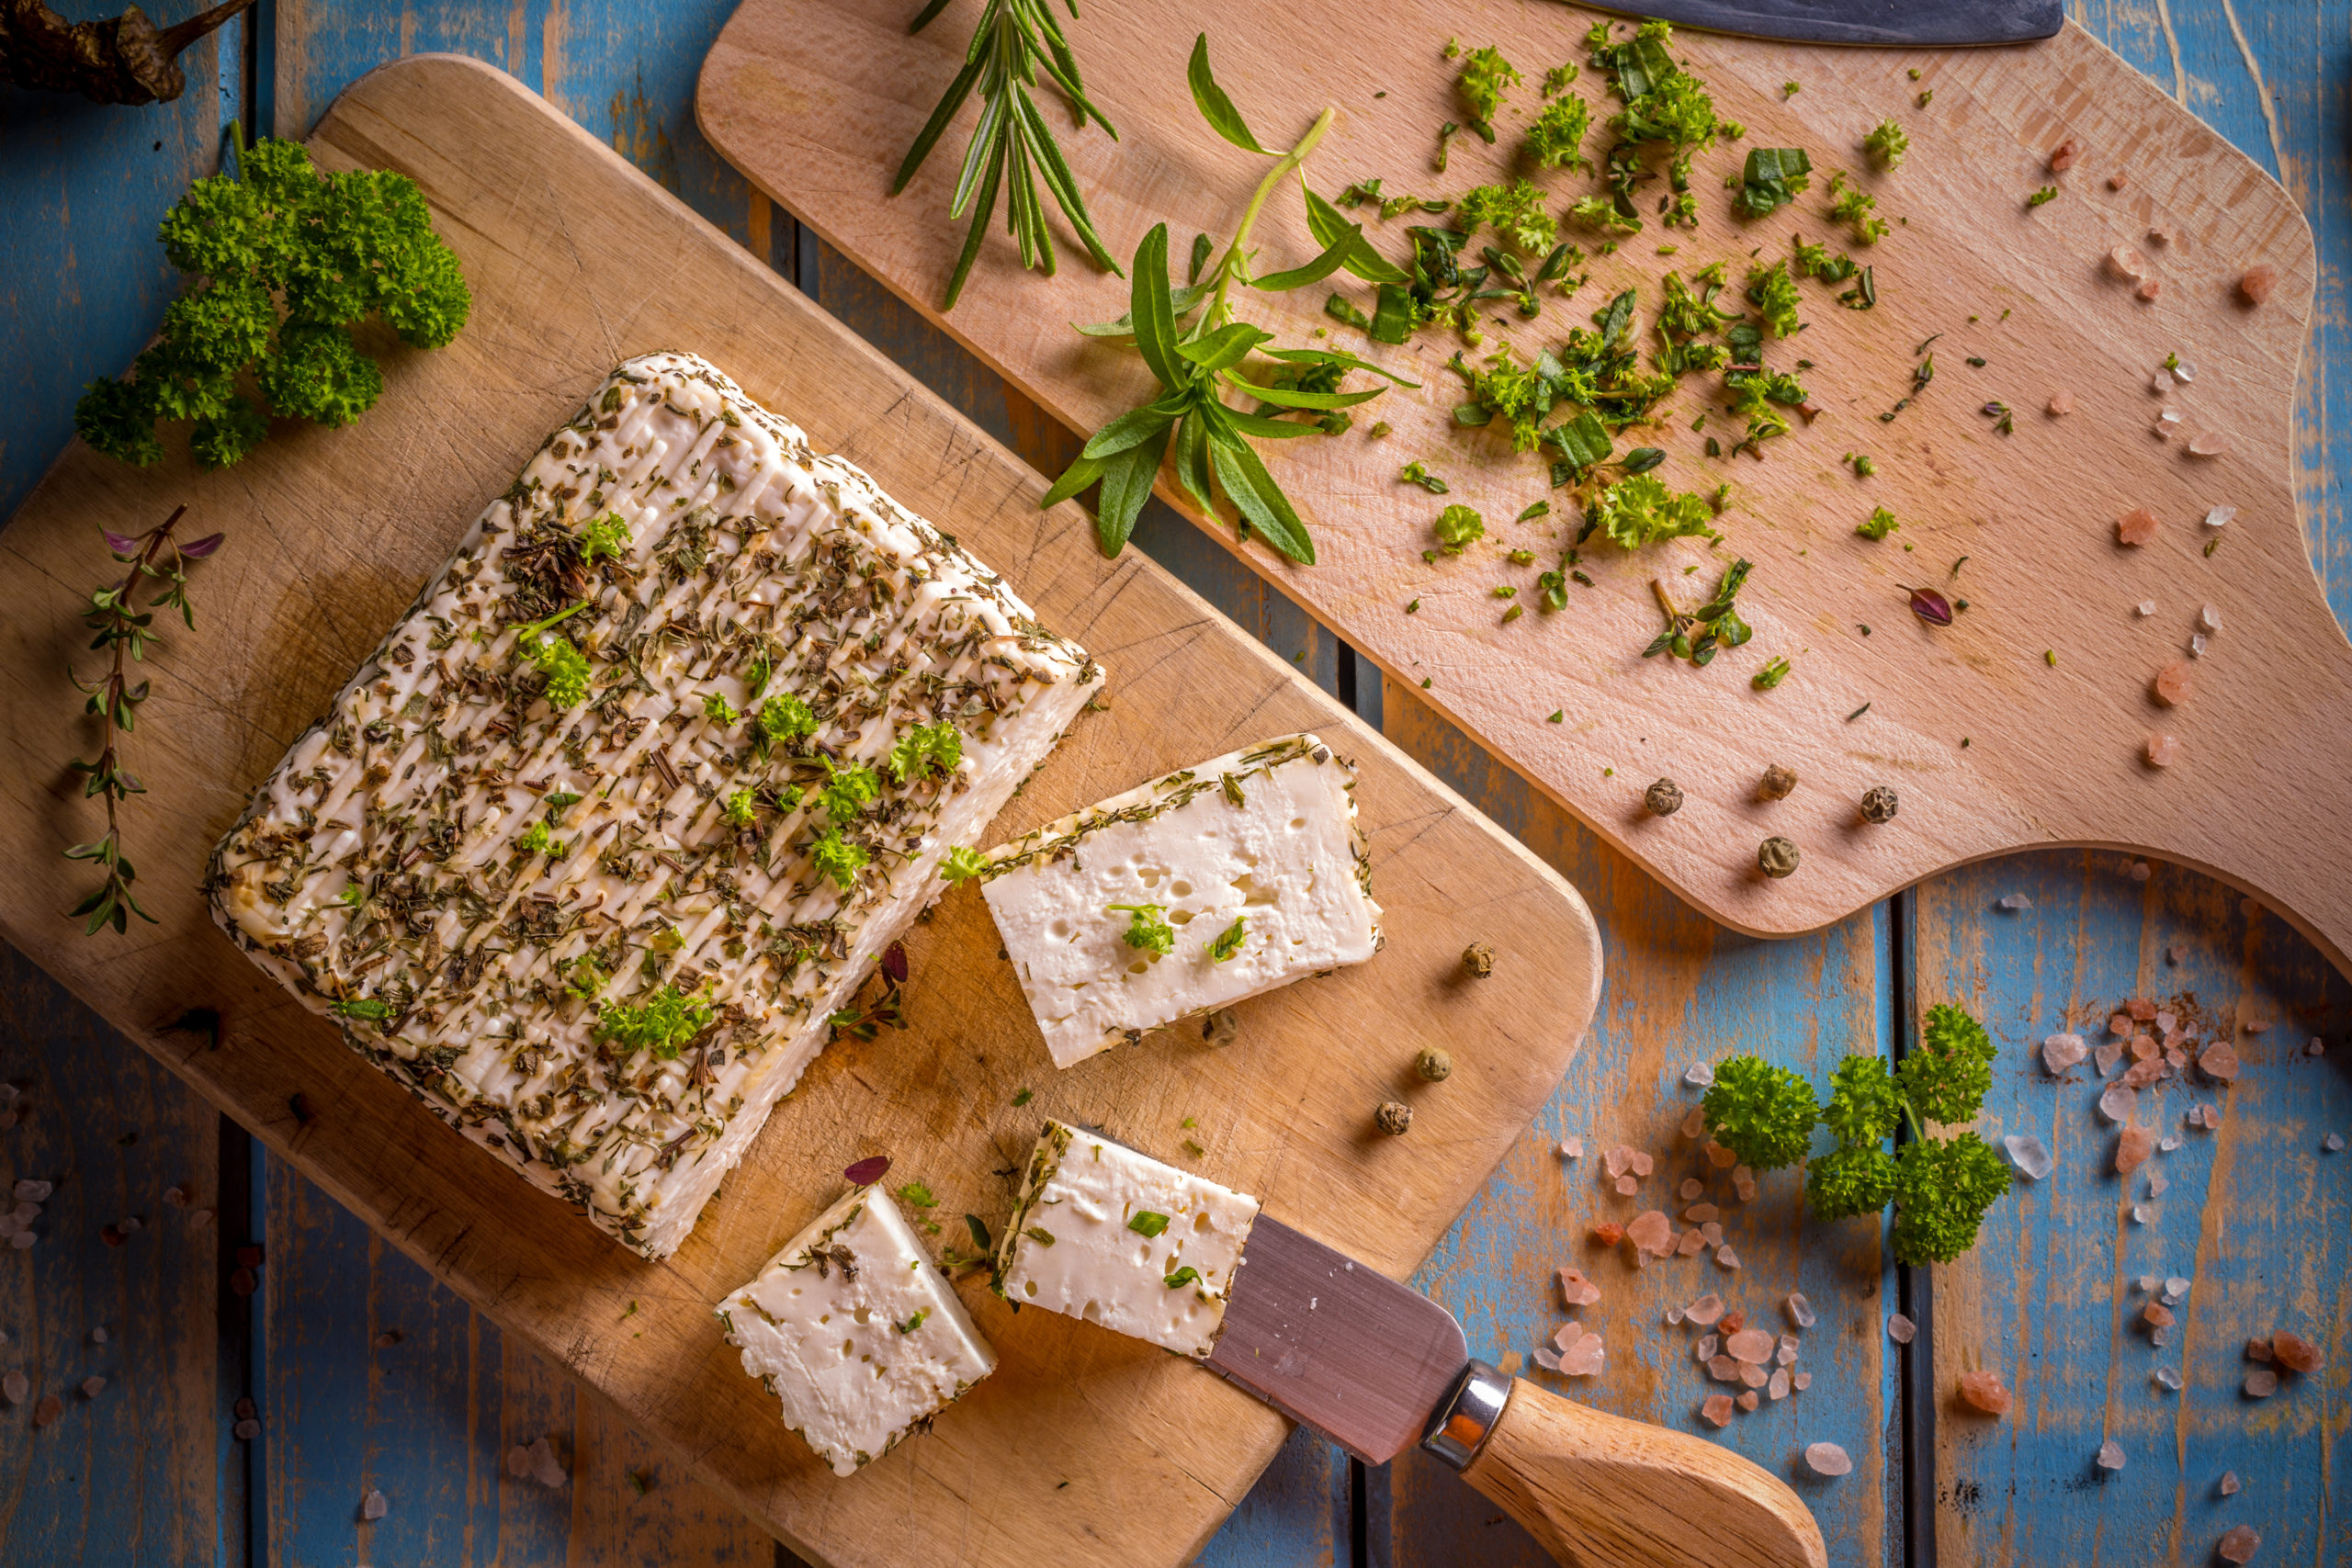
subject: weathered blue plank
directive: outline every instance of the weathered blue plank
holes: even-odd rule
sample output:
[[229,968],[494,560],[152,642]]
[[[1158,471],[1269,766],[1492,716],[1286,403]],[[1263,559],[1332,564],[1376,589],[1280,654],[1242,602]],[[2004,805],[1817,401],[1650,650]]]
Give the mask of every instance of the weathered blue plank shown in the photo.
[[[23,1371],[31,1387],[25,1404],[0,1411],[0,1560],[31,1568],[107,1562],[198,1567],[243,1560],[243,1496],[227,1407],[237,1393],[234,1356],[224,1369],[214,1310],[222,1231],[192,1216],[215,1208],[219,1115],[19,954],[0,947],[0,1078],[20,1090],[23,1120],[0,1132],[0,1194],[25,1179],[54,1184],[30,1227],[38,1241],[27,1251],[0,1247],[0,1370]],[[41,1400],[62,1398],[62,1415],[38,1431],[31,1423]],[[167,1204],[164,1192],[178,1185],[191,1197],[187,1209]],[[79,1386],[94,1375],[107,1381],[94,1394]]]
[[[2333,1563],[2352,1553],[2352,1476],[2336,1457],[2348,1327],[2352,1327],[2352,1156],[2325,1150],[2329,1132],[2352,1137],[2352,987],[2283,922],[2202,876],[2159,864],[2138,882],[2127,856],[2096,852],[2028,856],[1942,877],[1919,891],[1918,968],[1980,1009],[2004,1051],[1980,1127],[1991,1142],[2013,1133],[2041,1138],[2055,1168],[1995,1208],[1977,1252],[1937,1275],[1939,1532],[1945,1560],[1989,1562],[2206,1562],[2223,1529],[2243,1523],[2261,1531],[2265,1560]],[[2120,1131],[2096,1109],[2104,1084],[2092,1062],[2052,1080],[2037,1054],[2045,1035],[2071,1030],[2098,1043],[2113,1010],[2134,997],[2150,1000],[2199,1037],[2232,1041],[2244,1064],[2233,1083],[2194,1075],[2141,1090],[2136,1121],[2179,1144],[2126,1179],[2113,1169]],[[2283,1327],[2326,1348],[2334,1371],[2286,1382],[2268,1401],[2244,1397],[2246,1340]],[[1962,1371],[1996,1370],[2018,1395],[2016,1408],[1998,1424],[1956,1410],[1951,1399]],[[2153,1344],[2140,1278],[2189,1280],[2170,1345]],[[2127,1466],[2109,1475],[2094,1464],[2102,1441],[2120,1443]],[[2218,1132],[2183,1125],[2189,1107],[2219,1107]],[[2244,1492],[2223,1499],[2215,1485],[2227,1470],[2244,1479]],[[2177,1393],[2153,1381],[2169,1368],[2187,1384]],[[2012,892],[2032,900],[2017,912],[1996,907]],[[2306,1054],[2314,1035],[2328,1043],[2328,1056]]]
[[[1463,1320],[1473,1351],[1560,1393],[1619,1415],[1710,1436],[1794,1483],[1815,1511],[1840,1568],[1902,1562],[1898,1508],[1902,1467],[1893,1359],[1881,1327],[1890,1293],[1876,1227],[1863,1221],[1828,1229],[1803,1221],[1797,1173],[1765,1175],[1756,1202],[1742,1205],[1679,1130],[1700,1093],[1682,1079],[1688,1066],[1749,1051],[1822,1080],[1849,1051],[1872,1052],[1892,1034],[1891,931],[1884,905],[1807,938],[1765,943],[1716,928],[1487,756],[1408,692],[1386,693],[1386,733],[1564,874],[1591,903],[1603,936],[1608,989],[1585,1044],[1547,1106],[1414,1280]],[[1781,1304],[1792,1290],[1806,1294],[1820,1315],[1796,1366],[1815,1374],[1811,1389],[1735,1417],[1718,1435],[1697,1413],[1708,1393],[1742,1392],[1709,1379],[1691,1353],[1698,1331],[1665,1325],[1664,1313],[1711,1292],[1774,1332],[1792,1331]],[[1418,1452],[1394,1465],[1375,1563],[1528,1565],[1551,1561],[1500,1510]],[[1690,1201],[1715,1201],[1741,1267],[1724,1270],[1706,1254],[1630,1268],[1623,1247],[1604,1252],[1587,1240],[1589,1226],[1658,1207],[1679,1215]],[[1533,1367],[1532,1352],[1573,1315],[1607,1341],[1607,1371],[1597,1379],[1564,1378]],[[1604,1151],[1620,1142],[1653,1155],[1656,1168],[1635,1197],[1620,1197],[1601,1167]],[[1854,1458],[1854,1473],[1830,1483],[1804,1472],[1798,1455],[1812,1441],[1838,1442]],[[1554,1270],[1579,1267],[1603,1292],[1600,1303],[1564,1311]],[[1690,1177],[1708,1184],[1702,1200],[1679,1200],[1678,1184]],[[1583,1157],[1564,1161],[1556,1148],[1565,1138],[1582,1137]],[[1512,932],[1491,938],[1506,964]],[[1459,1057],[1476,1043],[1448,1043]]]

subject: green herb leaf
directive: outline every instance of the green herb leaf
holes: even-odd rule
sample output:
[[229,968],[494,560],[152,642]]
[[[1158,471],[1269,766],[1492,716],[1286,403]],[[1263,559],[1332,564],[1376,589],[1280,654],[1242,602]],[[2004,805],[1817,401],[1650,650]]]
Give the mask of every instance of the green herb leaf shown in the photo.
[[1157,1237],[1165,1232],[1170,1223],[1170,1215],[1148,1211],[1139,1211],[1129,1218],[1127,1224],[1129,1230],[1148,1237]]
[[1316,557],[1312,542],[1288,501],[1255,453],[1237,434],[1231,438],[1214,441],[1211,454],[1217,478],[1252,531],[1284,556],[1304,565],[1314,565]]
[[[1351,274],[1371,283],[1407,283],[1409,276],[1384,258],[1363,235],[1360,225],[1351,223],[1328,201],[1313,190],[1301,174],[1299,182],[1307,214],[1309,228],[1317,243],[1328,248],[1341,247],[1342,265]],[[1261,280],[1257,287],[1267,288],[1272,285]]]
[[1252,136],[1236,107],[1212,76],[1204,32],[1198,36],[1188,63],[1187,77],[1193,99],[1204,118],[1224,139],[1246,151],[1265,155],[1272,155]]
[[1212,963],[1221,964],[1229,960],[1238,953],[1246,938],[1246,917],[1238,917],[1233,924],[1206,944],[1205,951]]
[[953,886],[981,878],[987,868],[987,858],[980,851],[966,846],[951,846],[941,863],[941,875]]
[[1130,913],[1131,918],[1127,930],[1122,934],[1125,944],[1133,949],[1165,955],[1173,950],[1174,930],[1163,918],[1164,907],[1154,904],[1122,905],[1114,904],[1106,907],[1112,911]]
[[1137,249],[1131,283],[1131,314],[1138,352],[1161,385],[1173,391],[1184,384],[1177,368],[1177,329],[1170,295],[1167,259],[1167,226],[1163,221],[1148,231]]

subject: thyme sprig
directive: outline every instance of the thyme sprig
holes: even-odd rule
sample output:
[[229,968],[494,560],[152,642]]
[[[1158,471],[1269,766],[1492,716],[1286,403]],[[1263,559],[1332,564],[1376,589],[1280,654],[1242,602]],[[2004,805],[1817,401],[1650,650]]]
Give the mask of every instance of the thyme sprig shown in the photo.
[[[1040,176],[1097,265],[1115,275],[1120,270],[1098,236],[1074,177],[1030,92],[1041,70],[1076,110],[1080,130],[1091,118],[1115,141],[1118,132],[1085,95],[1080,68],[1047,0],[988,0],[961,68],[905,156],[891,187],[894,196],[904,190],[976,86],[983,106],[955,186],[948,216],[958,220],[971,208],[971,224],[941,307],[953,310],[983,243],[1001,188],[1006,192],[1009,229],[1018,243],[1023,266],[1052,276],[1057,270],[1054,243],[1035,185]],[[930,0],[909,28],[918,33],[944,10],[948,0]],[[1079,16],[1076,0],[1064,0],[1073,19]]]
[[[1315,548],[1295,509],[1250,443],[1250,439],[1288,439],[1347,427],[1342,410],[1375,398],[1383,389],[1341,392],[1339,386],[1351,370],[1362,369],[1414,386],[1345,351],[1269,348],[1274,334],[1234,317],[1233,285],[1282,292],[1321,280],[1343,267],[1363,276],[1401,276],[1365,243],[1362,230],[1306,186],[1300,168],[1336,118],[1327,107],[1293,148],[1279,156],[1256,187],[1232,240],[1194,284],[1171,288],[1166,223],[1148,232],[1135,254],[1128,313],[1117,321],[1079,327],[1087,336],[1130,337],[1160,387],[1160,396],[1106,423],[1040,501],[1047,508],[1101,483],[1095,530],[1102,554],[1114,557],[1125,546],[1164,459],[1172,448],[1178,482],[1204,513],[1215,513],[1217,489],[1237,509],[1245,536],[1253,532],[1295,562],[1314,564]],[[1295,175],[1321,254],[1306,265],[1269,274],[1253,274],[1250,240],[1272,190]],[[1246,151],[1267,152],[1211,75],[1204,35],[1196,39],[1188,75],[1197,107],[1217,134]],[[1277,362],[1271,378],[1252,380],[1242,368],[1254,354]],[[1258,400],[1252,412],[1225,402],[1228,387]],[[1312,423],[1280,418],[1295,411],[1315,413]]]
[[[120,742],[134,728],[136,709],[151,694],[149,681],[129,682],[129,662],[144,662],[149,649],[159,641],[152,626],[155,609],[176,609],[192,631],[192,610],[187,598],[187,563],[211,556],[224,540],[220,533],[182,543],[173,534],[187,510],[184,504],[155,528],[135,537],[102,530],[114,558],[130,568],[119,583],[95,589],[82,617],[95,633],[90,648],[111,650],[111,666],[103,677],[86,685],[69,669],[69,677],[87,696],[86,711],[100,717],[104,740],[96,760],[75,759],[71,769],[85,776],[85,796],[104,798],[107,829],[98,840],[67,848],[66,858],[91,862],[104,872],[103,883],[71,911],[69,918],[86,919],[85,935],[95,935],[107,924],[125,934],[130,913],[155,923],[130,891],[136,870],[121,852],[118,808],[131,795],[144,792],[144,784],[122,764]],[[142,612],[134,603],[145,579],[163,585]]]

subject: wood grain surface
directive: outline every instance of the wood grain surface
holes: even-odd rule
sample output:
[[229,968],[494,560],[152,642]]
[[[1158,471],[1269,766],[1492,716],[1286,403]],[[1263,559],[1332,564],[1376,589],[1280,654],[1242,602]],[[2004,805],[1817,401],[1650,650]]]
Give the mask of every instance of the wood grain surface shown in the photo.
[[[1146,561],[1101,562],[1075,510],[1038,514],[1039,480],[616,157],[494,70],[443,56],[387,67],[345,95],[312,141],[322,164],[395,166],[419,179],[475,290],[475,319],[451,351],[390,356],[384,404],[349,432],[286,432],[238,470],[208,478],[175,461],[143,475],[71,451],[5,536],[28,595],[9,624],[0,710],[23,777],[73,750],[62,657],[74,641],[72,592],[58,590],[96,518],[132,528],[178,498],[240,545],[206,570],[213,616],[178,642],[154,697],[145,877],[161,924],[124,963],[57,925],[74,869],[40,853],[78,808],[63,775],[0,818],[23,864],[0,928],[434,1272],[563,1366],[788,1541],[837,1562],[1009,1562],[1079,1542],[1117,1539],[1127,1560],[1176,1562],[1203,1541],[1283,1438],[1280,1420],[1199,1371],[1063,1318],[1023,1315],[967,1287],[1005,1365],[932,1434],[844,1485],[824,1474],[721,1344],[707,1308],[828,1199],[849,1159],[880,1150],[940,1193],[944,1212],[1002,1219],[1008,1168],[1045,1112],[1171,1153],[1195,1118],[1204,1168],[1374,1267],[1402,1275],[1425,1254],[1558,1080],[1599,994],[1598,935],[1567,884]],[[684,1249],[661,1267],[634,1260],[456,1142],[204,930],[193,887],[203,848],[526,451],[621,356],[685,340],[973,547],[1113,669],[1107,709],[1080,726],[1001,825],[1013,833],[1155,770],[1283,728],[1318,727],[1363,766],[1359,794],[1390,933],[1380,963],[1244,1005],[1241,1040],[1222,1053],[1171,1041],[1104,1058],[1103,1071],[1051,1074],[975,895],[952,895],[911,942],[910,1031],[821,1057]],[[1369,1109],[1401,1090],[1414,1048],[1435,1034],[1463,1043],[1461,1070],[1421,1100],[1413,1139],[1375,1140]],[[218,1050],[160,1031],[199,996],[229,1021]],[[1509,957],[1492,983],[1464,984],[1457,957],[1476,930]]]
[[[1388,393],[1338,441],[1290,444],[1276,470],[1315,532],[1321,564],[1296,568],[1256,547],[1246,558],[1591,827],[1719,921],[1761,934],[1809,931],[1938,870],[2024,846],[2077,843],[2145,848],[2260,892],[2343,964],[2352,960],[2352,888],[2322,869],[2352,857],[2352,813],[2301,807],[2325,793],[2352,716],[2352,654],[2312,584],[2289,469],[2293,393],[2317,270],[2308,227],[2277,181],[2075,26],[2043,45],[1939,54],[1805,48],[1690,34],[1678,44],[1748,136],[1700,159],[1701,230],[1643,232],[1536,322],[1490,322],[1527,357],[1626,285],[1785,244],[1792,229],[1828,238],[1818,189],[1879,118],[1899,118],[1914,142],[1901,171],[1865,178],[1896,231],[1874,248],[1879,308],[1849,312],[1808,284],[1805,379],[1825,413],[1758,461],[1702,457],[1703,378],[1667,401],[1654,433],[1678,489],[1734,485],[1720,549],[1683,540],[1634,558],[1594,548],[1566,611],[1503,624],[1490,585],[1531,582],[1565,539],[1556,519],[1498,527],[1465,558],[1423,564],[1437,502],[1396,478],[1400,461],[1422,457],[1497,525],[1546,492],[1542,462],[1449,426],[1460,387],[1436,333],[1384,355],[1424,388]],[[1290,6],[1259,18],[1244,49],[1209,0],[1106,10],[1072,26],[1090,91],[1121,132],[1065,138],[1110,249],[1122,257],[1159,220],[1176,237],[1233,222],[1264,164],[1214,136],[1191,104],[1182,67],[1196,26],[1226,38],[1220,78],[1262,137],[1285,146],[1325,103],[1340,110],[1308,169],[1326,194],[1376,175],[1393,190],[1452,195],[1509,169],[1517,118],[1494,150],[1457,138],[1448,175],[1430,171],[1433,127],[1461,113],[1439,44],[1466,25],[1459,7],[1421,0],[1387,8],[1376,37],[1336,52],[1325,41],[1351,30],[1343,6]],[[964,34],[943,24],[910,38],[897,13],[846,0],[746,0],[709,54],[696,100],[703,130],[757,186],[925,312],[935,310],[962,231],[943,218],[962,129],[896,200],[888,180],[955,66]],[[1075,261],[1041,282],[996,243],[944,325],[1066,424],[1085,432],[1141,400],[1148,378],[1131,353],[1067,327],[1121,314],[1127,285]],[[1659,625],[1649,580],[1708,584],[1735,552],[1758,563],[1741,603],[1756,638],[1703,671],[1637,657]],[[1808,147],[1820,172],[1813,197],[1753,225],[1731,219],[1719,182],[1749,145]],[[1587,14],[1531,3],[1480,17],[1478,36],[1530,73],[1580,54]],[[2224,623],[2184,705],[2165,708],[2150,690],[2211,604]],[[1250,298],[1242,310],[1294,341],[1328,325],[1317,288]],[[1261,220],[1261,270],[1313,255],[1299,205],[1284,197]],[[2152,434],[2166,401],[2230,443],[2228,455],[2199,459]],[[2101,263],[2123,243],[2153,254],[2164,294],[2142,303]],[[1906,614],[1905,585],[1939,585],[1971,607],[1940,631]],[[1804,867],[1786,882],[1756,874],[1756,845],[1775,831],[1799,841]],[[1880,423],[1935,335],[1940,377],[1892,423]],[[1858,821],[1858,797],[1879,783],[1899,785],[1903,814],[1883,832]],[[1657,775],[1678,779],[1690,804],[1668,822],[1645,816],[1640,793]],[[2234,301],[2234,283],[2256,261],[2278,269],[2278,293],[2259,310]],[[1770,762],[1792,764],[1806,782],[1781,805],[1759,806],[1753,785]],[[2120,547],[2114,520],[2140,506],[2164,520],[2153,546]],[[2149,379],[2169,353],[2192,364],[2198,379],[2159,399]],[[1905,520],[1883,545],[1853,532],[1878,504]],[[2182,760],[2160,771],[2142,760],[2152,733],[2177,736]],[[2199,521],[2217,503],[2239,509],[2215,557]],[[2046,158],[2068,136],[2089,149],[2075,168],[2052,177]],[[1776,654],[1796,672],[1769,694],[1746,678]],[[1865,481],[1836,460],[1859,449],[1879,464]],[[1996,434],[1986,403],[2017,410],[2015,434]],[[2041,412],[2057,389],[2079,399],[2064,421]],[[2054,177],[2061,199],[2030,209],[2024,197]],[[1543,559],[1513,571],[1498,557],[1523,545]],[[1608,113],[1594,72],[1575,87]],[[1547,175],[1558,198],[1592,184]]]

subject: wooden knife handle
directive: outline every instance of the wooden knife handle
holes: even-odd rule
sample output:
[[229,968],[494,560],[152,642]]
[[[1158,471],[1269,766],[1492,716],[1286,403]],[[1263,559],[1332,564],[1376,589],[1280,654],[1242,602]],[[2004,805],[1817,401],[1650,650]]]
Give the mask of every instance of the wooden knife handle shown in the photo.
[[1577,1568],[1826,1568],[1823,1534],[1804,1502],[1788,1484],[1736,1453],[1695,1436],[1602,1413],[1558,1396],[1522,1379],[1514,1379],[1502,1411],[1463,1473],[1469,1483],[1505,1509],[1560,1562]]

